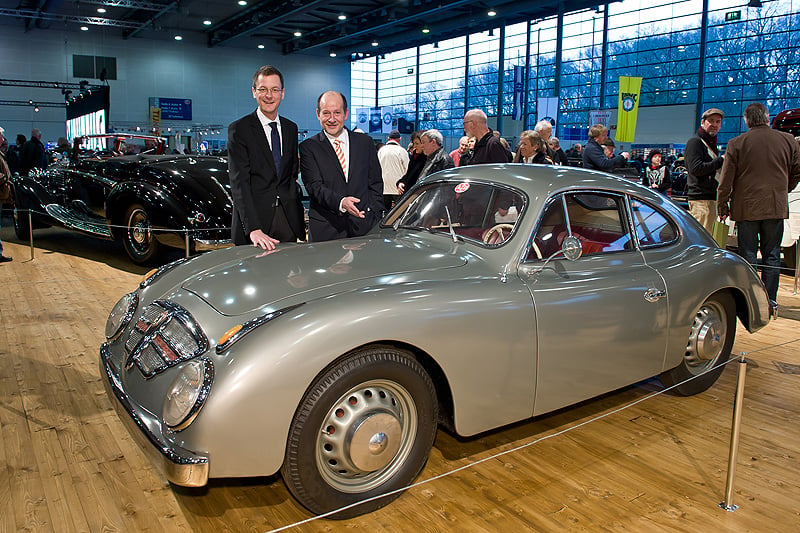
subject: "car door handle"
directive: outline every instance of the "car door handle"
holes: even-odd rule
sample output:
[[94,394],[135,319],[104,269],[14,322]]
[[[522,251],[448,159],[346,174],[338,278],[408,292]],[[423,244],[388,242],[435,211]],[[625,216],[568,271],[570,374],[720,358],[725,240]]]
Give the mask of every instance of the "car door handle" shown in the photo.
[[666,292],[664,291],[653,288],[649,288],[644,294],[644,298],[650,302],[655,302],[662,298],[666,296]]

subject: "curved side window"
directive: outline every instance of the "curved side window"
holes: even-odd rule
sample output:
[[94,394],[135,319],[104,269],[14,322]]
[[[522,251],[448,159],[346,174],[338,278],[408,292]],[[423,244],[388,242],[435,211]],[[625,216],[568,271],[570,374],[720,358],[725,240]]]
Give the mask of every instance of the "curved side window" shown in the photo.
[[586,191],[587,192],[568,193],[557,197],[544,210],[527,260],[544,260],[559,251],[566,236],[571,234],[581,242],[584,256],[628,251],[633,249],[632,239],[628,227],[623,195],[600,192]]
[[674,223],[664,214],[655,208],[636,199],[631,198],[631,203],[632,215],[636,236],[642,248],[664,245],[674,242],[678,236],[678,230]]

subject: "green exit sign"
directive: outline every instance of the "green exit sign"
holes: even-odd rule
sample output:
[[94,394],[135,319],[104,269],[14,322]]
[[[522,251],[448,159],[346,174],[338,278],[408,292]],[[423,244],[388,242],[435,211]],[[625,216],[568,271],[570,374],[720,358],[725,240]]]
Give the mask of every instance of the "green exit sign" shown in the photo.
[[741,11],[733,11],[729,12],[725,12],[725,21],[727,22],[736,21],[741,19]]

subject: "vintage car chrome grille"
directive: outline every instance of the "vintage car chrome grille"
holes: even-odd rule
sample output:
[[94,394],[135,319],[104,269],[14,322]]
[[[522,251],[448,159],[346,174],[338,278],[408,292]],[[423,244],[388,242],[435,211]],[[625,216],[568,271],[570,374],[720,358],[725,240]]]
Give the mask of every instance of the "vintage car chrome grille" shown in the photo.
[[129,371],[135,363],[147,379],[175,365],[198,356],[208,350],[209,346],[207,338],[191,316],[184,308],[172,302],[160,300],[148,305],[136,320],[125,343],[127,356],[125,366]]

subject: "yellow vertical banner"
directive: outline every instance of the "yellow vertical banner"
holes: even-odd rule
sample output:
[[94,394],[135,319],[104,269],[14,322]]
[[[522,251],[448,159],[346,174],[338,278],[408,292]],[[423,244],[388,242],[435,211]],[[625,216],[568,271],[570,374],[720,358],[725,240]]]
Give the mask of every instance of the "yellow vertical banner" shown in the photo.
[[619,94],[617,128],[616,133],[614,137],[617,142],[633,142],[634,140],[638,113],[639,99],[642,81],[642,77],[619,76]]

